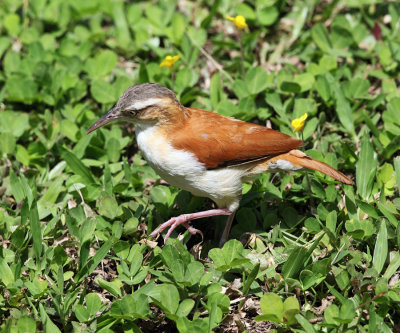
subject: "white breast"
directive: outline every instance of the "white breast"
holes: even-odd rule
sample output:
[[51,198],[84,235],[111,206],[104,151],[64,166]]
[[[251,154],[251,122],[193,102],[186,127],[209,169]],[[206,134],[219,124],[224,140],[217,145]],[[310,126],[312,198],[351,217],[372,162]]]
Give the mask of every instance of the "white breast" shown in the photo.
[[195,155],[188,151],[178,150],[174,148],[162,133],[157,126],[153,125],[147,126],[141,124],[136,126],[136,134],[138,146],[144,157],[153,169],[164,179],[172,185],[186,190],[197,196],[209,197],[217,203],[219,207],[225,207],[231,209],[236,209],[239,203],[242,185],[242,178],[244,171],[243,167],[233,168],[224,168],[212,170],[207,170],[203,164],[199,162]]

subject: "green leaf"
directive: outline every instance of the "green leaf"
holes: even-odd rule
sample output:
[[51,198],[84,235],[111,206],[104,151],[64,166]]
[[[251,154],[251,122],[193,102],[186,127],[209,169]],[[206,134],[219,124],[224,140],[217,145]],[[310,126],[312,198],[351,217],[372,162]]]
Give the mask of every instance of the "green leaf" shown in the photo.
[[107,141],[106,148],[107,154],[110,162],[116,162],[118,161],[120,157],[120,153],[121,149],[119,140],[116,139],[116,138],[112,138]]
[[60,333],[62,332],[58,329],[58,328],[51,320],[47,314],[45,309],[41,303],[39,305],[41,321],[45,329],[45,332]]
[[232,267],[236,266],[248,261],[248,259],[244,258],[242,254],[243,250],[243,245],[239,241],[235,240],[230,240],[224,244],[223,248],[219,249],[215,248],[210,250],[208,255],[214,262],[215,268],[221,271],[225,271]]
[[184,299],[179,305],[178,310],[177,308],[176,315],[179,317],[186,317],[189,315],[195,304],[195,301],[191,299]]
[[124,319],[128,321],[132,321],[136,319],[146,319],[150,312],[147,296],[143,294],[136,293],[132,294],[126,295],[120,300],[114,301],[112,304],[109,312],[110,316],[115,318]]
[[[89,58],[86,63],[85,68],[89,75],[92,79],[101,78],[109,74],[116,66],[118,61],[118,57],[116,53],[110,50],[106,50],[101,52],[100,52],[93,58]],[[104,81],[99,81],[102,82]]]
[[168,284],[162,284],[157,286],[157,288],[159,292],[159,297],[154,297],[161,308],[166,314],[174,314],[177,312],[179,305],[179,293],[177,289],[174,285]]
[[5,154],[13,154],[15,150],[16,144],[16,139],[13,134],[7,132],[5,133],[0,133],[0,153]]
[[6,261],[6,260],[1,257],[0,258],[0,281],[7,287],[9,284],[14,283],[15,280],[14,275],[12,271]]
[[92,95],[95,100],[100,103],[105,104],[111,104],[116,102],[117,98],[115,97],[114,90],[111,84],[102,80],[96,80],[92,82],[90,89]]
[[80,322],[85,322],[89,320],[90,314],[87,308],[80,304],[76,304],[73,310],[77,318]]
[[344,95],[341,87],[338,81],[330,73],[326,73],[326,78],[331,89],[335,102],[336,107],[336,111],[340,121],[343,126],[349,133],[349,134],[354,135],[354,131],[353,112],[349,104]]
[[304,265],[305,261],[309,258],[306,257],[307,251],[307,249],[303,247],[298,247],[294,249],[293,249],[287,260],[284,264],[282,268],[282,274],[284,278],[291,278],[296,276],[296,275]]
[[380,273],[382,270],[386,261],[387,256],[388,252],[388,237],[385,219],[382,219],[380,225],[379,231],[378,232],[374,250],[372,263],[377,272]]
[[398,156],[394,158],[394,163],[396,178],[397,184],[399,189],[400,187],[400,156]]
[[34,319],[25,315],[19,318],[18,319],[18,325],[17,323],[18,332],[30,333],[34,333],[37,332],[36,327],[36,323]]
[[99,214],[106,217],[110,219],[114,219],[117,216],[118,212],[118,204],[115,198],[113,197],[107,196],[102,198],[101,198],[98,204],[98,210]]
[[31,79],[12,76],[6,82],[6,88],[8,93],[7,100],[15,102],[20,102],[26,104],[30,104],[36,100],[38,96],[38,87],[36,83]]
[[21,29],[20,20],[20,16],[14,13],[10,13],[12,14],[8,14],[3,20],[4,25],[7,30],[8,34],[14,36],[14,37],[18,36]]
[[121,290],[123,286],[122,282],[118,279],[115,279],[111,281],[106,281],[100,278],[97,278],[96,281],[97,284],[102,288],[106,290],[116,297],[120,297],[122,296],[122,292]]
[[265,320],[271,321],[277,323],[283,323],[284,306],[281,297],[274,293],[266,293],[261,297],[260,302],[260,307],[263,314],[262,316],[256,316],[255,319],[257,321]]
[[204,266],[198,261],[194,261],[189,264],[185,270],[185,272],[184,281],[189,282],[191,286],[192,285],[198,284],[200,280],[204,274]]
[[86,183],[84,184],[88,185],[96,183],[90,171],[81,161],[81,160],[76,157],[73,153],[68,151],[63,148],[60,148],[62,158],[66,161],[67,165],[71,168],[72,172],[82,177],[82,180]]
[[24,191],[21,183],[19,178],[16,175],[12,169],[10,171],[10,182],[12,193],[17,203],[20,203],[25,197]]
[[40,224],[38,211],[36,201],[33,201],[33,202],[30,208],[30,225],[32,234],[33,242],[33,246],[36,257],[36,260],[39,262],[40,257],[42,249],[42,233]]
[[298,322],[302,327],[305,331],[305,332],[316,333],[316,330],[315,330],[313,325],[305,318],[302,315],[298,314],[294,316]]
[[372,189],[376,171],[377,163],[377,154],[371,143],[369,138],[367,135],[363,135],[361,142],[361,149],[359,154],[359,158],[356,164],[356,176],[357,190],[360,195],[364,200],[368,201],[370,197]]
[[90,316],[94,316],[100,309],[101,305],[101,301],[99,296],[97,294],[93,293],[89,293],[86,297],[85,299],[86,301],[86,306],[89,312]]
[[334,304],[332,304],[325,309],[324,314],[324,318],[327,323],[331,325],[339,326],[341,324],[335,319],[339,317],[339,308]]
[[105,242],[92,258],[77,274],[76,278],[76,282],[82,280],[80,279],[87,276],[93,272],[94,270],[98,265],[105,257],[111,248],[113,244],[114,240],[112,237]]
[[385,163],[379,171],[377,175],[377,177],[381,182],[386,183],[390,181],[393,176],[393,167],[391,164],[387,163]]
[[400,254],[399,252],[395,252],[394,255],[383,276],[383,278],[387,280],[388,281],[396,272],[400,266]]
[[260,24],[260,25],[269,26],[275,23],[279,16],[279,12],[275,6],[271,6],[273,7],[267,7],[256,11],[257,17],[257,19]]
[[288,325],[294,324],[296,322],[295,317],[300,311],[300,307],[299,302],[295,296],[291,296],[286,299],[283,304],[283,318]]
[[254,95],[259,93],[266,89],[268,85],[268,75],[266,71],[262,68],[260,67],[253,67],[246,73],[246,77],[245,79],[247,88],[250,93],[250,94]]
[[210,332],[208,322],[207,324],[206,318],[204,319],[198,318],[191,321],[188,319],[184,317],[180,317],[177,321],[177,328],[180,333],[190,333],[194,332],[199,333],[208,333]]
[[331,50],[332,49],[332,45],[330,39],[328,35],[328,31],[326,27],[320,23],[319,23],[315,25],[314,25],[311,30],[311,35],[313,40],[322,51],[327,52]]
[[247,295],[250,288],[252,284],[258,275],[260,268],[260,262],[258,262],[251,271],[249,275],[247,277],[244,283],[242,291],[244,295]]
[[356,315],[355,307],[353,302],[349,299],[347,299],[342,305],[340,309],[339,314],[335,319],[340,322],[346,324],[347,324],[353,321]]

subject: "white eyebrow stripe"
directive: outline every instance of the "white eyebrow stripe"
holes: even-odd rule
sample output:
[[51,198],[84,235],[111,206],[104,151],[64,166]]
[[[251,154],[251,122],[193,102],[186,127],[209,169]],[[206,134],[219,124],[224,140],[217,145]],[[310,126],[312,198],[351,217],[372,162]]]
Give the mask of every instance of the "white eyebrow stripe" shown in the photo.
[[134,110],[140,110],[155,104],[158,104],[164,101],[163,99],[159,98],[151,98],[141,101],[137,101],[130,105],[127,109]]

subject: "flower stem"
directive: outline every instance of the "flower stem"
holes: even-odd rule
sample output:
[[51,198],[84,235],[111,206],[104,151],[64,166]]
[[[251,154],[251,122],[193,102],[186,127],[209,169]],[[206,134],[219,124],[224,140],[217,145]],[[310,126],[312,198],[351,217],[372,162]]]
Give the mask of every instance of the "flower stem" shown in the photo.
[[245,76],[244,59],[244,51],[242,37],[242,33],[243,32],[239,31],[239,40],[240,48],[241,64],[241,68],[242,76],[243,80],[245,80]]
[[[311,184],[309,177],[308,170],[305,170],[306,180],[307,180],[308,190],[310,198],[310,204],[313,210],[314,209],[315,209],[314,203],[312,195]],[[301,133],[301,138],[303,142],[304,140],[304,138],[302,130]]]

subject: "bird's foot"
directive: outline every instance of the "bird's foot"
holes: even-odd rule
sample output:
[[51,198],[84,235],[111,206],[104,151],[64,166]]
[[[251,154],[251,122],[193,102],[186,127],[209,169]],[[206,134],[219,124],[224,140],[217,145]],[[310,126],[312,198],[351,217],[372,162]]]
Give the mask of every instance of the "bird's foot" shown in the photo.
[[164,239],[164,243],[166,243],[169,237],[175,228],[181,224],[193,235],[197,233],[199,233],[203,236],[202,232],[199,230],[192,227],[186,222],[190,220],[190,218],[189,218],[191,214],[184,214],[177,217],[174,217],[162,224],[155,230],[150,234],[150,237],[154,237],[158,234],[162,232],[167,228],[169,227],[168,231]]
[[174,229],[178,226],[182,224],[192,235],[199,233],[203,236],[201,231],[190,226],[187,222],[191,220],[200,218],[204,217],[220,215],[229,215],[232,213],[227,209],[212,209],[212,210],[200,212],[189,214],[183,214],[179,216],[171,218],[171,219],[161,225],[148,236],[154,237],[165,230],[165,229],[169,227],[167,233],[164,238],[164,244],[167,241]]

